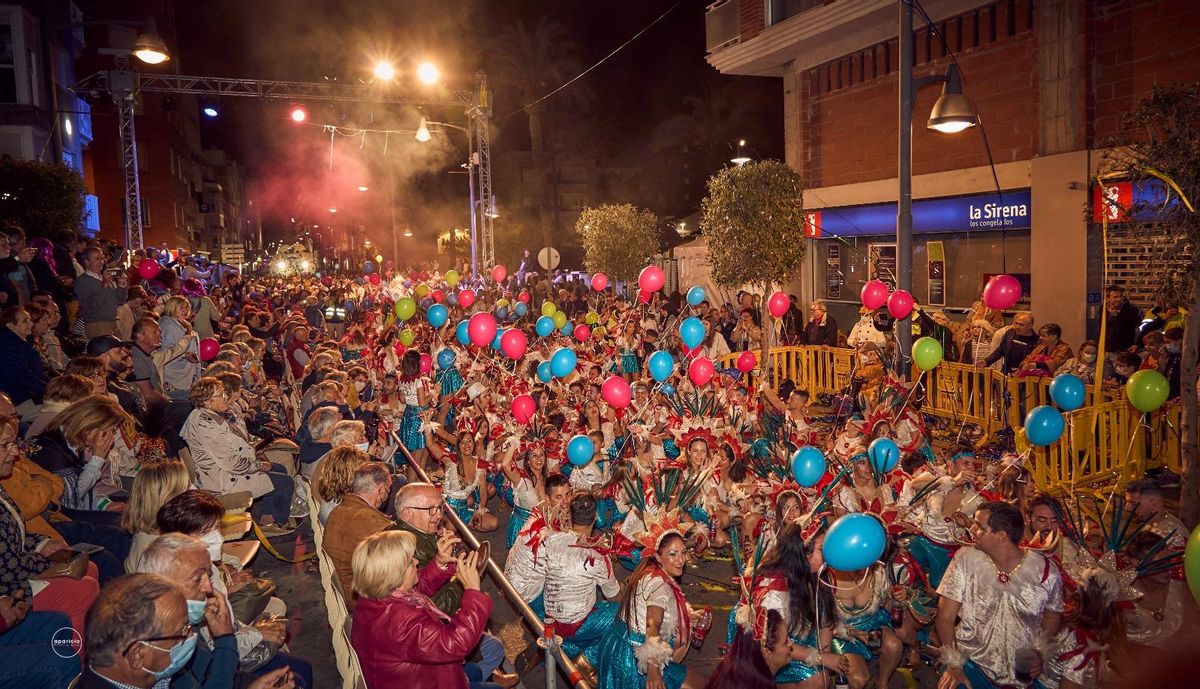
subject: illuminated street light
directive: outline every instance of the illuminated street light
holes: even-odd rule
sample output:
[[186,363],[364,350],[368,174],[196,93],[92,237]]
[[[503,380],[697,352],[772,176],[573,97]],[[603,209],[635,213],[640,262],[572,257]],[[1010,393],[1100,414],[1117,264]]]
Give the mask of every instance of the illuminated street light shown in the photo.
[[367,192],[370,188],[366,185],[360,185],[356,188],[361,192]]
[[404,237],[412,237],[413,235],[411,229],[406,228],[403,234]]
[[395,70],[393,65],[386,61],[379,61],[374,68],[374,75],[377,80],[389,81],[395,77]]
[[420,64],[417,70],[417,77],[423,83],[431,85],[436,83],[439,79],[440,73],[436,66],[429,62]]
[[300,123],[304,122],[307,116],[306,111],[302,107],[296,106],[298,107],[294,107],[290,114],[291,119],[296,123]]
[[158,33],[154,18],[150,17],[146,22],[144,30],[137,36],[132,51],[133,55],[146,64],[155,65],[168,61],[170,56],[164,41]]
[[415,139],[420,142],[427,142],[431,139],[431,135],[427,125],[427,122],[425,118],[421,118],[418,128],[415,135]]
[[934,105],[927,123],[927,129],[949,134],[957,133],[978,124],[978,118],[963,94],[961,80],[957,67],[952,64],[947,70],[942,93]]
[[339,210],[335,207],[332,207],[328,209],[331,214],[336,214],[338,211]]
[[739,139],[737,146],[737,156],[731,159],[731,162],[740,167],[741,166],[751,161],[751,158],[744,156],[742,150],[746,143],[745,139]]

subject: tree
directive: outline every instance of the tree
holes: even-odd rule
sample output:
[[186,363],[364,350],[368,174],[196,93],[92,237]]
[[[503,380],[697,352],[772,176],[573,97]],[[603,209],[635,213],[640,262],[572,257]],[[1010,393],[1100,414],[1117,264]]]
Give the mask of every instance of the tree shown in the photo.
[[[726,168],[709,179],[707,197],[702,201],[700,227],[707,241],[713,279],[719,286],[736,287],[745,284],[761,285],[765,299],[772,282],[784,282],[798,269],[805,255],[807,242],[803,232],[804,219],[801,176],[781,161],[767,160]],[[765,313],[761,361],[768,362],[770,315]]]
[[1121,173],[1137,180],[1155,178],[1169,180],[1166,203],[1155,203],[1152,209],[1133,209],[1133,218],[1150,216],[1142,225],[1147,237],[1161,237],[1154,251],[1161,254],[1163,265],[1177,264],[1183,268],[1182,280],[1172,280],[1169,271],[1160,271],[1169,281],[1160,288],[1175,288],[1177,303],[1188,308],[1185,320],[1180,379],[1182,473],[1180,491],[1180,517],[1190,530],[1200,521],[1200,467],[1197,463],[1197,357],[1200,350],[1200,246],[1200,185],[1200,83],[1188,86],[1157,87],[1122,119],[1122,128],[1126,145],[1118,149],[1104,163],[1109,172]]
[[658,219],[652,212],[627,204],[604,204],[596,208],[584,208],[575,227],[581,237],[585,255],[584,263],[590,273],[602,272],[613,279],[629,282],[635,280],[647,261],[658,249]]
[[0,160],[0,222],[10,222],[20,225],[28,235],[58,239],[65,231],[75,230],[84,225],[87,216],[85,198],[87,191],[81,176],[71,167],[61,164],[9,159]]

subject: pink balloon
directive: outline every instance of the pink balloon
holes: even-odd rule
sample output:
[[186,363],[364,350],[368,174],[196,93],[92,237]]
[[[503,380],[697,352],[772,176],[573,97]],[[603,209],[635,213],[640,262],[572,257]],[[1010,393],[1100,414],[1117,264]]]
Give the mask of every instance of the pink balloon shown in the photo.
[[469,308],[475,303],[476,296],[473,290],[465,289],[460,292],[459,293],[457,298],[459,306],[463,308]]
[[983,302],[988,308],[1001,311],[1011,308],[1021,299],[1022,289],[1018,280],[1011,275],[1003,274],[992,277],[988,282],[983,291]]
[[403,356],[407,348],[400,342],[396,342],[394,346],[394,352],[398,357]]
[[889,290],[888,285],[880,280],[870,280],[864,284],[861,293],[861,301],[864,306],[872,310],[877,309],[887,303]]
[[432,359],[430,355],[426,353],[420,353],[420,371],[423,375],[429,373],[432,369]]
[[587,340],[591,333],[590,325],[582,324],[575,327],[572,333],[579,342],[583,342]]
[[445,296],[442,290],[433,290],[429,295],[435,303],[441,304],[444,300]]
[[637,296],[639,303],[646,304],[650,302],[651,298],[651,293],[647,291],[643,290],[639,290]]
[[530,303],[531,297],[530,293],[527,291],[521,291],[518,295],[518,301],[526,304]]
[[199,354],[202,361],[209,361],[215,358],[219,351],[220,345],[219,341],[215,338],[210,337],[199,340]]
[[476,313],[470,319],[468,323],[468,330],[469,338],[473,344],[482,347],[490,345],[494,339],[497,331],[497,325],[494,317],[489,313]]
[[148,280],[153,279],[157,276],[160,271],[161,267],[157,262],[152,259],[147,258],[138,263],[138,273],[142,279]]
[[515,360],[523,356],[527,348],[527,337],[523,331],[514,328],[505,332],[501,339],[501,351],[508,357]]
[[511,403],[511,411],[514,418],[521,423],[528,423],[532,418],[536,410],[536,404],[534,400],[530,395],[523,394],[514,397]]
[[617,409],[622,409],[628,406],[631,401],[631,392],[629,384],[621,377],[613,375],[603,383],[601,393],[604,400],[613,407]]
[[791,304],[788,295],[781,291],[777,291],[770,295],[767,302],[768,310],[774,318],[781,318],[789,309]]
[[753,370],[757,365],[757,358],[754,352],[747,350],[740,353],[736,361],[736,368],[744,373]]
[[491,273],[494,281],[500,283],[504,281],[507,275],[506,269],[503,265],[499,265],[494,266]]
[[639,275],[639,287],[644,291],[653,293],[659,291],[665,285],[665,275],[661,267],[654,265],[649,265],[644,268]]
[[888,311],[895,319],[902,319],[908,316],[912,311],[914,303],[913,297],[907,291],[901,290],[897,290],[890,295],[887,300]]
[[603,291],[608,286],[608,279],[604,273],[598,273],[593,276],[591,284],[594,291]]
[[714,366],[712,361],[705,357],[700,357],[692,361],[688,368],[689,376],[693,383],[697,385],[704,385],[710,381],[714,373]]
[[379,286],[381,279],[378,273],[371,273],[368,278],[372,285]]

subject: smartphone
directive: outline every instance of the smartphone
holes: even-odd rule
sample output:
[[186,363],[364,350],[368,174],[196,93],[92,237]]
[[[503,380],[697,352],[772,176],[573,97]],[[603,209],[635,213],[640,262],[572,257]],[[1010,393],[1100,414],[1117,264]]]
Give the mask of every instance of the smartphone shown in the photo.
[[90,556],[104,550],[103,546],[87,543],[78,543],[71,546],[71,550],[76,553]]

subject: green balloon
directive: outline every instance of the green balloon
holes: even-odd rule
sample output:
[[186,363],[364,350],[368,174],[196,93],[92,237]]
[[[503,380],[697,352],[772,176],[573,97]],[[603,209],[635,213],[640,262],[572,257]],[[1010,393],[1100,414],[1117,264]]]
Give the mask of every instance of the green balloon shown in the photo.
[[1196,602],[1200,605],[1200,526],[1197,526],[1192,532],[1186,545],[1184,557],[1184,567],[1187,583]]
[[400,343],[406,347],[411,346],[415,340],[415,333],[410,329],[406,328],[400,332],[398,339]]
[[1155,370],[1147,369],[1135,372],[1127,381],[1125,387],[1128,399],[1133,406],[1143,413],[1150,413],[1161,407],[1168,399],[1170,392],[1170,385],[1165,376]]
[[547,301],[542,304],[541,309],[541,314],[545,316],[552,316],[556,313],[558,309],[554,303],[550,301]]
[[458,284],[460,280],[460,276],[457,271],[452,269],[445,274],[444,278],[446,282],[450,287],[454,287]]
[[561,328],[565,325],[567,321],[567,317],[565,313],[561,311],[556,311],[552,316],[554,324],[556,328]]
[[418,297],[422,297],[426,296],[429,292],[429,286],[422,283],[415,288],[415,292]]
[[912,357],[917,366],[924,371],[929,371],[936,367],[944,358],[943,348],[939,342],[931,337],[922,337],[913,343],[912,348]]
[[590,325],[595,325],[599,320],[599,315],[593,311],[586,314],[585,318],[585,322]]
[[407,321],[415,315],[416,311],[416,304],[414,300],[405,296],[397,301],[394,308],[395,314],[401,321]]

